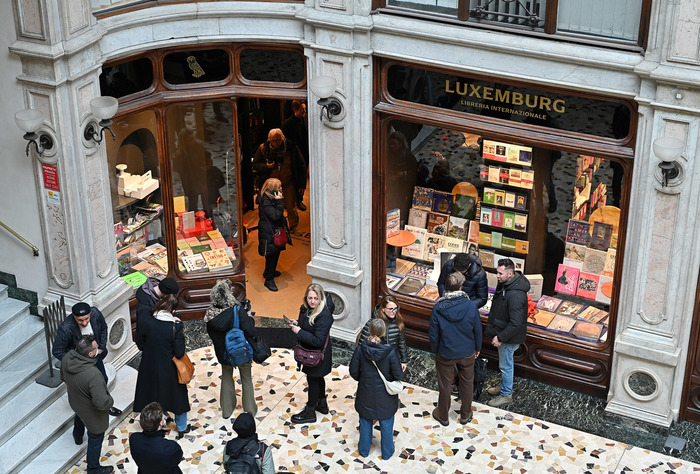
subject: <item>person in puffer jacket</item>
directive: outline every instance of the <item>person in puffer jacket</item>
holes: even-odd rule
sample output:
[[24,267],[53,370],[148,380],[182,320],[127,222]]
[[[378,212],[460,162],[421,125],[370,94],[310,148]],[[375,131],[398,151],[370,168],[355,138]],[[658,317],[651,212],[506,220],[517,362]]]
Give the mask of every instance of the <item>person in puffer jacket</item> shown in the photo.
[[454,258],[447,261],[443,266],[440,273],[437,284],[439,295],[443,296],[445,289],[445,281],[448,276],[456,271],[461,273],[466,276],[461,289],[479,309],[488,302],[488,281],[487,276],[478,257],[465,253],[458,253]]
[[390,345],[397,351],[403,371],[407,368],[408,354],[404,330],[404,322],[400,312],[398,302],[394,296],[388,295],[381,299],[380,303],[376,305],[373,311],[372,318],[364,326],[357,341],[357,345],[367,341],[369,337],[369,327],[372,319],[380,318],[385,322],[386,328],[386,334],[382,340],[382,343]]

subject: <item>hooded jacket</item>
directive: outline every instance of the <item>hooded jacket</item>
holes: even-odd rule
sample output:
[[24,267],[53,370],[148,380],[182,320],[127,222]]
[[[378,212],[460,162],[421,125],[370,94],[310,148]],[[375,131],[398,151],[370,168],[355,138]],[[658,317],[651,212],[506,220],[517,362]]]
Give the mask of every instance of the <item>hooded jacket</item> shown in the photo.
[[230,458],[237,458],[251,441],[255,441],[257,446],[256,461],[262,474],[275,474],[275,469],[273,455],[267,444],[259,441],[256,433],[251,437],[237,437],[227,442],[225,447],[223,459],[224,467]]
[[[471,264],[465,276],[465,280],[462,286],[462,291],[471,299],[478,309],[485,305],[488,300],[488,281],[486,273],[483,269],[480,259],[470,254]],[[449,259],[445,264],[441,270],[437,284],[439,295],[442,296],[445,291],[445,283],[447,276],[455,272],[453,259]]]
[[[349,367],[349,372],[352,378],[358,381],[358,386],[355,401],[355,408],[361,417],[371,420],[383,420],[393,417],[398,409],[398,395],[390,395],[386,390],[383,382],[377,370],[379,369],[388,381],[401,380],[404,376],[397,353],[392,346],[385,344],[378,344],[371,342],[364,342],[355,349]],[[373,361],[377,364],[376,368]]]
[[[400,359],[401,363],[407,363],[408,359],[408,352],[405,339],[405,333],[399,331],[399,328],[396,322],[396,318],[386,318],[386,334],[382,339],[383,343],[388,344],[396,349]],[[366,342],[369,337],[369,327],[371,320],[370,318],[365,324],[361,332],[359,343]],[[372,319],[379,318],[379,304],[375,306],[372,315]]]
[[485,333],[488,338],[498,337],[499,342],[510,344],[521,344],[526,340],[528,306],[527,293],[530,288],[530,284],[526,277],[520,271],[516,271],[513,278],[504,284],[498,283],[493,299]]
[[61,378],[66,384],[69,403],[73,410],[84,423],[89,432],[95,434],[104,433],[109,426],[109,409],[114,402],[108,391],[106,381],[95,365],[98,359],[80,355],[76,350],[71,350],[63,357],[60,372]]
[[429,326],[429,335],[432,351],[447,359],[457,359],[468,357],[481,350],[482,338],[481,319],[475,304],[467,297],[463,291],[448,292],[434,305]]

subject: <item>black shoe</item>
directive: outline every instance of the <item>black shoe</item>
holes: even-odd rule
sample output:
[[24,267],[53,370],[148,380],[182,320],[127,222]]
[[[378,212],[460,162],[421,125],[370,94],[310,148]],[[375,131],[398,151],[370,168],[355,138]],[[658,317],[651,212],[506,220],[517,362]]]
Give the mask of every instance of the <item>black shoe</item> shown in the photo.
[[167,418],[166,416],[166,425],[172,423],[174,422],[172,421],[174,421],[172,417],[168,416]]
[[89,474],[108,474],[114,472],[114,468],[110,466],[100,466],[94,469],[88,469],[87,472]]
[[77,434],[73,433],[73,438],[76,445],[82,445],[83,443],[83,439],[84,439],[83,435],[78,436]]
[[276,271],[273,273],[273,277],[277,277],[281,276],[281,272],[280,271]]
[[122,414],[122,410],[119,409],[115,407],[111,407],[109,410],[109,414],[114,417],[120,416]]
[[277,292],[279,290],[278,289],[274,281],[275,280],[270,279],[265,281],[264,286],[273,292]]
[[306,211],[307,209],[306,205],[304,203],[300,201],[297,205],[298,209],[302,211]]
[[326,397],[322,397],[324,398],[319,398],[315,406],[315,411],[317,411],[325,415],[329,413],[329,410]]
[[189,433],[192,429],[191,425],[188,424],[186,428],[182,431],[179,431],[177,436],[176,437],[178,440],[184,437],[185,434]]
[[301,412],[291,417],[291,422],[300,424],[305,423],[312,423],[317,421],[316,415],[314,407],[306,406]]

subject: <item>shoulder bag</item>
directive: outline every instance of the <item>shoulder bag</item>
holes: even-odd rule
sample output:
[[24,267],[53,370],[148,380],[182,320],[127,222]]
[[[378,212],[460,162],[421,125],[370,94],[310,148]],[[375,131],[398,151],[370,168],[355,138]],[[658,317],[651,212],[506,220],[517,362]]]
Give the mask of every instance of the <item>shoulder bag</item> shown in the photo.
[[281,226],[276,229],[273,228],[267,216],[263,210],[263,214],[268,223],[273,234],[273,242],[275,246],[281,249],[284,249],[289,241],[291,240],[285,225]]
[[294,349],[294,359],[299,363],[308,367],[317,367],[323,360],[325,355],[325,351],[329,340],[330,332],[326,338],[323,348],[320,350],[306,349],[298,343]]
[[[182,358],[178,358],[174,356],[172,359],[177,371],[178,377],[178,382],[181,384],[187,384],[192,380],[194,372],[194,366],[188,356],[186,351]],[[175,334],[175,324],[173,324],[173,337]]]
[[380,376],[384,384],[386,390],[388,394],[392,395],[396,395],[402,392],[404,388],[403,382],[399,380],[391,381],[387,381],[381,370],[379,370],[377,365],[375,361],[372,361]]

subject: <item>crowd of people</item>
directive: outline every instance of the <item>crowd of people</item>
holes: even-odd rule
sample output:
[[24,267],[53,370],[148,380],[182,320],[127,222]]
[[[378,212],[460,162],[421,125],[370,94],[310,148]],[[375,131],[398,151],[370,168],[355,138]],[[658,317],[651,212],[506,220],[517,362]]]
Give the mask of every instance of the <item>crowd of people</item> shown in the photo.
[[[130,436],[131,454],[141,473],[178,473],[183,451],[176,440],[194,428],[186,421],[190,407],[186,384],[179,381],[173,358],[181,358],[187,353],[182,323],[176,315],[178,284],[172,277],[161,280],[150,278],[138,290],[136,341],[141,357],[134,398],[134,412],[138,412],[141,431]],[[440,279],[440,298],[433,307],[429,323],[429,338],[435,358],[438,386],[438,401],[432,416],[441,426],[449,426],[453,390],[458,390],[460,404],[458,423],[468,424],[473,416],[474,365],[482,346],[482,325],[478,307],[486,302],[483,294],[485,276],[478,260],[463,253],[444,265]],[[374,422],[379,422],[381,456],[384,461],[391,458],[395,451],[393,435],[394,417],[399,407],[399,388],[392,384],[402,380],[409,360],[404,327],[398,300],[387,294],[375,306],[370,319],[360,331],[349,367],[349,375],[358,382],[354,405],[359,417],[358,454],[364,458],[370,455]],[[108,390],[103,360],[106,354],[106,325],[99,309],[78,302],[58,329],[52,353],[61,361],[61,377],[67,384],[69,403],[75,413],[73,436],[76,444],[82,444],[84,431],[88,433],[87,472],[105,474],[113,471],[113,467],[100,465],[100,451],[110,417],[120,415]],[[307,286],[297,320],[286,319],[291,331],[296,335],[295,359],[306,376],[308,398],[302,410],[289,420],[297,425],[317,422],[317,413],[329,414],[328,393],[325,377],[331,372],[333,363],[331,331],[334,307],[333,298],[318,283]],[[502,406],[512,402],[514,353],[525,338],[529,282],[508,258],[498,261],[497,274],[498,284],[483,337],[498,350],[501,383],[486,390],[493,396],[488,405]],[[211,304],[204,318],[221,370],[219,403],[222,417],[229,420],[237,406],[234,367],[228,354],[227,335],[233,328],[240,329],[248,342],[256,339],[254,320],[235,296],[230,280],[220,279],[210,291]],[[245,466],[265,474],[275,472],[272,449],[257,437],[254,417],[257,412],[252,375],[252,360],[237,366],[241,386],[243,411],[234,419],[233,428],[238,436],[227,442],[222,454],[228,472],[245,472]],[[176,441],[166,438],[168,425],[174,423]]]

